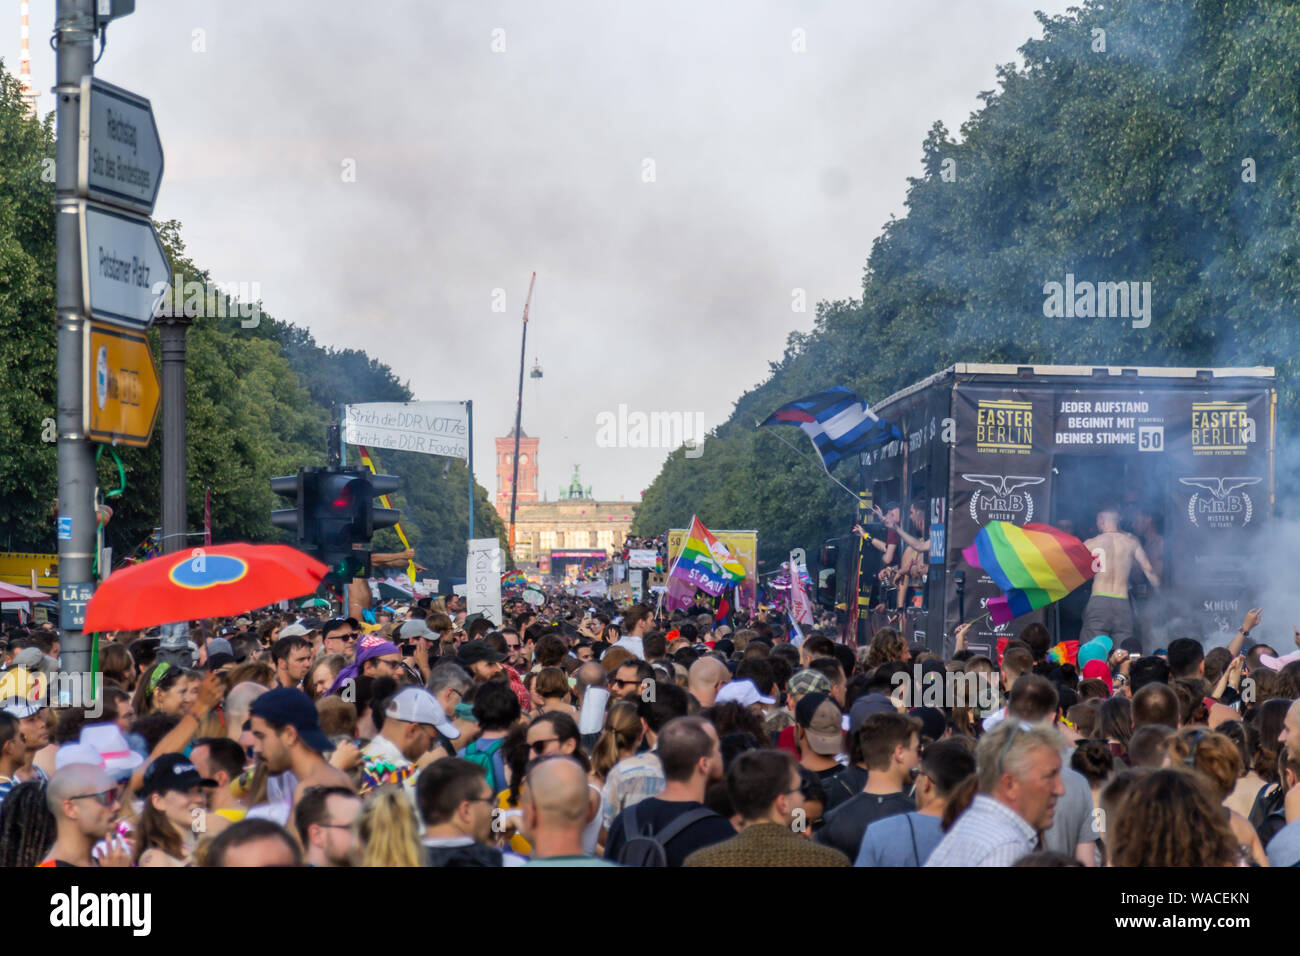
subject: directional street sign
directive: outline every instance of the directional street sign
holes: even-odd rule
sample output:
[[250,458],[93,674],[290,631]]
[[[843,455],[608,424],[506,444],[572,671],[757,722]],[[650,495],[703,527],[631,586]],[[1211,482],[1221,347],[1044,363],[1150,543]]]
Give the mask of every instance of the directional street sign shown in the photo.
[[78,195],[143,213],[151,213],[156,201],[163,168],[162,146],[149,101],[126,90],[87,75],[81,82],[78,164]]
[[154,426],[159,405],[160,389],[147,339],[144,333],[93,323],[87,323],[83,356],[85,365],[83,391],[84,429],[92,441],[147,447]]
[[64,628],[80,630],[84,624],[85,612],[86,607],[93,596],[94,585],[88,582],[78,583],[60,583],[60,626]]
[[152,290],[160,283],[165,286],[170,280],[171,270],[159,238],[149,218],[126,213],[83,200],[77,200],[77,208],[81,238],[83,301],[86,310],[94,319],[132,328],[142,329],[151,325],[157,293]]

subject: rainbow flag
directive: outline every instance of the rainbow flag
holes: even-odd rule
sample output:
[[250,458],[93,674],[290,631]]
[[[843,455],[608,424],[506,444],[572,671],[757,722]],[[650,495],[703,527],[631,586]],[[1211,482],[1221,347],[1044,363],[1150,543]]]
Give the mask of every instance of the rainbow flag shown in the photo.
[[1002,624],[1061,599],[1093,577],[1093,557],[1081,540],[1048,525],[1032,523],[1020,526],[1007,522],[990,522],[979,531],[973,543],[962,551],[968,564],[986,571],[1005,596],[989,600],[988,605],[993,623]]
[[691,584],[712,596],[718,596],[727,587],[734,586],[745,578],[745,570],[733,553],[701,523],[694,515],[681,551],[669,572],[669,577]]

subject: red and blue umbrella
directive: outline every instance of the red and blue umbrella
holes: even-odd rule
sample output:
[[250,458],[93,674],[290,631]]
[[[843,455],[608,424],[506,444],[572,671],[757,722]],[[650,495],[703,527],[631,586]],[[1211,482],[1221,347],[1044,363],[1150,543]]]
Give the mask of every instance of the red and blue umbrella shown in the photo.
[[328,570],[326,565],[289,546],[235,543],[173,553],[115,571],[101,584],[88,604],[83,629],[87,632],[142,629],[165,623],[236,615],[283,600],[313,594]]

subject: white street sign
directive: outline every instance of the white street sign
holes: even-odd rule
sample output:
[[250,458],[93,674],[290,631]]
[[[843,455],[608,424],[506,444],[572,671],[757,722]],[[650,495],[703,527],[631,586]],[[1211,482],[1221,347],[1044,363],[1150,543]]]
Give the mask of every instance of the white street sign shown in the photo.
[[78,156],[78,192],[81,196],[144,213],[151,213],[155,205],[164,165],[162,147],[149,100],[91,76],[82,78],[79,151]]
[[122,212],[82,200],[77,202],[82,258],[83,308],[95,319],[132,328],[146,328],[152,323],[156,295],[152,290],[156,284],[170,283],[171,270],[158,236],[150,219]]
[[469,443],[468,412],[464,402],[429,401],[404,403],[370,403],[344,406],[344,442],[375,448],[391,449],[467,459]]
[[500,579],[503,569],[502,552],[497,538],[470,539],[468,543],[467,568],[467,614],[481,613],[498,627],[502,622]]

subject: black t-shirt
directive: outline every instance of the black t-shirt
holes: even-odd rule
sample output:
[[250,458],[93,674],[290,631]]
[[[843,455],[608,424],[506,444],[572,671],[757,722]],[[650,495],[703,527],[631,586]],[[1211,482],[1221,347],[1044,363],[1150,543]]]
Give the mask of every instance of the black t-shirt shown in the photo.
[[882,795],[860,793],[845,801],[827,814],[824,825],[814,838],[816,842],[838,849],[851,860],[856,860],[863,836],[869,824],[881,818],[916,810],[914,803],[905,793]]
[[486,867],[500,867],[504,864],[502,851],[497,848],[478,843],[456,846],[424,846],[425,866],[448,868]]
[[[718,843],[735,835],[736,831],[727,819],[715,813],[692,824],[671,839],[665,846],[668,867],[681,867],[686,857],[696,850]],[[643,830],[648,828],[654,833],[661,832],[680,815],[694,809],[705,807],[702,803],[691,801],[666,801],[652,797],[635,803],[637,826]],[[624,809],[612,822],[609,828],[605,852],[605,859],[616,861],[626,841],[625,821],[628,809]]]
[[851,765],[842,769],[832,778],[823,782],[827,796],[826,811],[828,813],[861,792],[867,783],[868,771],[856,765]]

